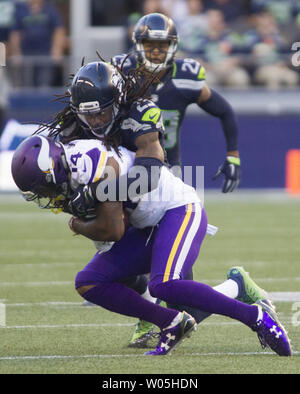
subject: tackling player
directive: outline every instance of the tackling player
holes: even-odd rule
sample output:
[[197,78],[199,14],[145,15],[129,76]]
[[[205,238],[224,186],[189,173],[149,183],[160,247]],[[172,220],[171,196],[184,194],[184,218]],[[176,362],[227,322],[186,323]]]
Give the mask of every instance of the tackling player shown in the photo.
[[[226,158],[213,178],[217,179],[221,174],[225,175],[222,189],[224,193],[231,192],[237,187],[240,181],[240,162],[238,148],[238,129],[236,119],[231,106],[220,94],[209,88],[205,82],[205,68],[194,59],[175,59],[178,41],[178,37],[175,24],[171,19],[162,14],[154,13],[142,17],[136,25],[133,35],[135,54],[129,55],[115,56],[114,63],[120,66],[125,74],[131,73],[143,65],[150,76],[151,84],[149,84],[148,92],[151,96],[151,100],[161,109],[164,126],[164,146],[170,166],[181,166],[179,139],[180,141],[180,129],[187,107],[191,104],[196,104],[207,113],[220,119],[226,142],[227,153]],[[146,137],[143,141],[143,149],[140,149],[138,138],[135,143],[125,141],[121,142],[130,149],[137,150],[138,154],[153,159],[153,151],[148,149],[153,142]],[[131,341],[132,346],[142,344],[141,337],[147,340],[147,333],[152,327],[144,322],[139,322]],[[186,279],[193,279],[192,272],[189,272]],[[202,317],[195,315],[196,321],[201,321]],[[147,166],[156,164],[148,162]]]
[[[149,194],[145,194],[127,210],[132,227],[125,230],[122,202],[116,201],[106,201],[96,206],[94,217],[87,221],[72,217],[69,225],[72,230],[96,241],[116,241],[110,249],[104,253],[97,252],[89,264],[76,275],[76,289],[82,297],[113,312],[150,321],[161,329],[160,337],[156,349],[145,353],[146,355],[159,356],[168,354],[196,329],[196,321],[187,312],[181,312],[147,301],[123,282],[129,277],[151,272],[149,286],[152,295],[174,304],[179,303],[211,313],[220,314],[238,320],[256,332],[263,347],[268,346],[280,356],[291,356],[291,349],[289,339],[274,310],[262,301],[249,305],[230,298],[202,283],[183,279],[195,261],[206,232],[207,224],[206,214],[195,190],[184,183],[163,165],[157,188]],[[42,207],[65,208],[72,190],[80,183],[93,183],[99,177],[102,182],[111,182],[110,176],[121,177],[133,167],[134,159],[132,153],[119,147],[115,150],[98,140],[79,140],[71,142],[66,146],[42,136],[31,136],[19,145],[13,156],[12,165],[12,176],[28,201],[37,201],[40,206],[43,199],[48,198],[48,203]],[[165,200],[161,199],[161,195],[167,191],[178,198]]]
[[[133,199],[138,199],[139,195],[128,198],[127,192],[136,179],[135,168],[139,166],[144,168],[147,173],[142,189],[149,191],[156,188],[159,181],[160,169],[164,167],[164,152],[160,143],[163,130],[160,111],[154,103],[141,97],[153,79],[152,75],[144,77],[141,85],[139,85],[139,76],[143,70],[139,69],[131,75],[120,75],[115,68],[103,62],[94,62],[80,68],[73,79],[70,89],[70,104],[57,117],[56,121],[51,125],[52,131],[51,135],[62,135],[64,140],[73,140],[77,138],[87,138],[93,136],[103,140],[108,146],[121,144],[136,151],[134,165],[128,173],[110,184],[117,193],[114,199],[118,200],[122,197],[118,194],[120,184],[125,180],[128,188],[122,198],[126,207],[130,209],[134,207]],[[94,213],[97,199],[107,198],[101,183],[96,180],[85,187],[80,185],[72,197],[70,203],[73,214],[78,217],[86,217]],[[147,344],[149,327],[143,330],[138,330],[132,341],[133,345],[143,346]],[[210,314],[197,309],[175,305],[176,309],[180,310],[184,309],[193,316],[198,323]],[[248,289],[254,290],[256,297],[251,299],[251,303],[263,298],[259,288],[252,282]],[[146,293],[147,285],[146,280],[141,276],[133,286],[143,287]],[[251,280],[245,272],[238,271],[239,280],[243,283],[247,283]],[[191,272],[185,272],[185,279],[192,279]],[[246,297],[245,291],[241,290],[239,298]],[[154,166],[157,170],[154,178],[151,170]],[[231,279],[234,275],[230,272],[227,277]]]

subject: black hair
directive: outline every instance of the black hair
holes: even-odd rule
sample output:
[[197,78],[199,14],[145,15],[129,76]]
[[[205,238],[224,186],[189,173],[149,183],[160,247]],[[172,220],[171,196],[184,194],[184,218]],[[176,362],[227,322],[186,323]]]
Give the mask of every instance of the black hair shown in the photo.
[[[121,141],[120,124],[128,114],[131,106],[133,102],[145,99],[150,99],[149,88],[154,83],[158,83],[157,74],[155,72],[150,73],[146,70],[144,65],[129,70],[126,76],[124,72],[124,65],[130,53],[124,59],[120,66],[116,64],[111,63],[119,73],[122,79],[122,93],[115,98],[115,103],[119,109],[119,115],[115,120],[112,129],[116,131],[104,136],[103,141],[109,151],[112,147],[118,154]],[[36,133],[38,134],[48,130],[48,137],[55,138],[59,137],[62,143],[67,143],[75,139],[92,138],[81,125],[76,115],[72,110],[70,104],[71,93],[68,89],[64,94],[55,96],[57,97],[52,101],[57,101],[67,104],[60,112],[56,114],[53,120],[48,123],[41,124]],[[97,53],[101,61],[105,61],[98,52]],[[75,75],[70,75],[71,81]],[[84,66],[84,58],[81,65]]]

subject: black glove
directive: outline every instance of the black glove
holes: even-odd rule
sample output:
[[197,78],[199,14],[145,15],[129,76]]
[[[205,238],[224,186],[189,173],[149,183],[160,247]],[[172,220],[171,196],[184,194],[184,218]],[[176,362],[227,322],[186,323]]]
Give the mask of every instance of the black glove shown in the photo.
[[238,157],[228,156],[224,162],[219,168],[216,174],[214,175],[213,180],[215,180],[222,174],[224,174],[225,179],[224,180],[222,190],[223,193],[232,192],[239,185],[240,179],[240,160]]
[[71,195],[70,200],[68,206],[70,212],[75,216],[79,218],[85,218],[90,219],[96,217],[96,206],[95,201],[90,188],[87,184],[84,186],[79,186],[75,191],[73,195]]

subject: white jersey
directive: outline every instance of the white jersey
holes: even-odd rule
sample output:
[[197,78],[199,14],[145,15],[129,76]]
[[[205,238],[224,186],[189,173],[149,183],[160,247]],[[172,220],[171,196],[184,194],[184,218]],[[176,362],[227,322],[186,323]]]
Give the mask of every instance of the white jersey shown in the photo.
[[135,201],[137,205],[134,210],[130,210],[130,221],[133,226],[141,229],[147,227],[155,226],[163,217],[166,211],[178,207],[191,203],[201,202],[194,188],[184,183],[180,178],[175,176],[167,167],[162,167],[158,184],[158,187]]
[[126,148],[121,147],[119,148],[121,157],[113,150],[109,151],[100,140],[74,140],[64,146],[67,162],[69,166],[71,174],[71,187],[74,191],[79,185],[85,185],[96,182],[100,179],[103,174],[109,158],[112,157],[117,161],[119,165],[120,175],[126,174],[128,170],[133,164],[135,157],[135,153],[127,150]]
[[[113,150],[109,152],[100,140],[74,140],[64,146],[67,162],[70,168],[71,176],[70,184],[72,189],[74,190],[80,185],[86,185],[90,183],[97,182],[101,177],[107,164],[108,159],[111,157],[115,158],[119,165],[120,175],[126,174],[129,168],[133,165],[135,154],[122,147],[120,149],[121,157]],[[94,241],[94,244],[97,250],[102,253],[107,252],[113,246],[114,242],[102,241]]]
[[[130,223],[135,227],[140,229],[156,225],[162,218],[166,211],[190,203],[201,202],[194,188],[186,184],[179,178],[172,174],[166,167],[162,167],[159,182],[157,188],[139,198],[133,199],[134,208],[125,208],[129,214]],[[71,187],[75,190],[78,186],[96,182],[101,178],[107,163],[108,157],[114,157],[120,166],[120,175],[126,174],[133,165],[136,154],[123,147],[120,147],[120,158],[114,150],[109,151],[100,140],[75,140],[65,146],[66,157],[71,173]]]

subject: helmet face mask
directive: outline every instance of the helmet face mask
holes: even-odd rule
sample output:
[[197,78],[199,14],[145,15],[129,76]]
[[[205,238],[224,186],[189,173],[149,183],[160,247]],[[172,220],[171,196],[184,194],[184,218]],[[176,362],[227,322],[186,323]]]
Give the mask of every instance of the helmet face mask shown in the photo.
[[[143,63],[148,70],[158,72],[171,65],[177,50],[178,38],[176,28],[173,21],[169,18],[162,14],[154,13],[142,17],[138,22],[134,30],[132,39],[133,39],[135,50],[138,60]],[[160,52],[165,54],[164,60],[161,59],[161,62],[158,62],[159,57],[157,53],[154,53],[155,47],[159,48]],[[150,49],[152,43],[152,53]],[[165,46],[168,42],[168,48]],[[158,45],[160,41],[162,45]]]
[[41,136],[32,136],[23,141],[15,151],[12,162],[12,174],[15,182],[26,201],[34,201],[41,208],[57,209],[62,210],[70,189],[69,184],[69,168],[66,161],[63,145]]
[[168,40],[154,40],[144,39],[141,43],[137,44],[138,47],[148,65],[148,69],[150,68],[154,70],[157,68],[160,69],[165,66],[169,57],[172,56],[172,52],[169,50],[172,43]]
[[60,185],[56,185],[52,183],[46,186],[40,186],[35,192],[29,191],[25,192],[21,192],[22,197],[29,202],[33,202],[37,204],[39,208],[44,209],[50,209],[57,213],[62,211],[65,205],[65,203],[69,193],[69,188],[66,183]]
[[[83,128],[88,128],[90,132],[98,138],[102,138],[109,133],[116,117],[116,106],[113,104],[103,109],[98,109],[97,111],[93,112],[90,111],[88,112],[81,111],[77,112],[77,115],[82,124]],[[86,104],[85,102],[81,104]]]
[[48,195],[47,191],[41,192],[36,192],[36,193],[28,191],[29,192],[21,192],[22,197],[27,201],[29,202],[33,202],[37,204],[39,208],[44,209],[48,209],[61,211],[64,207],[67,196],[67,193],[62,193],[64,192],[60,193],[62,194],[56,193],[55,197],[52,193],[48,193],[53,195]]

